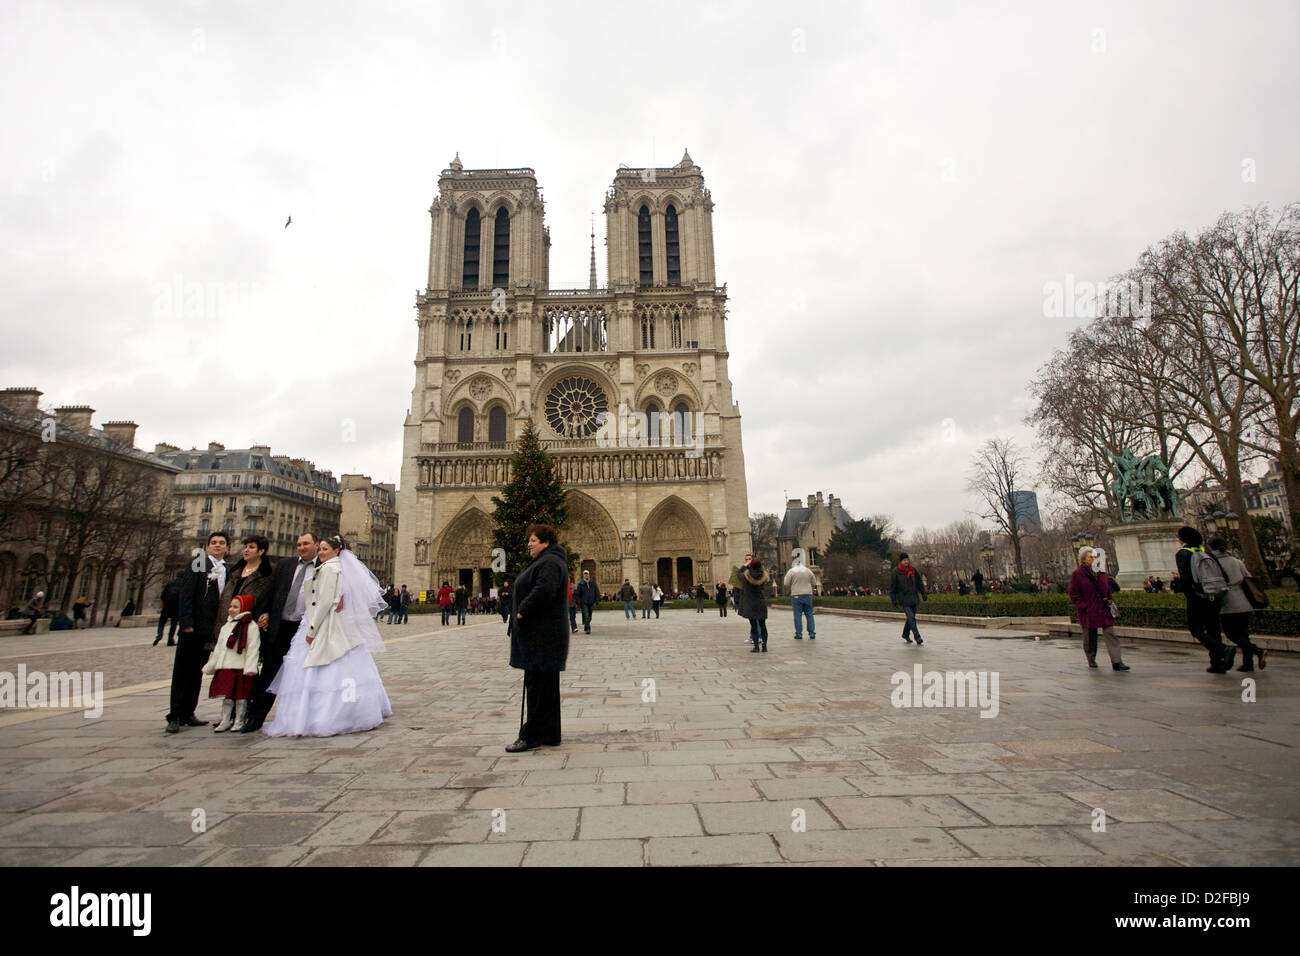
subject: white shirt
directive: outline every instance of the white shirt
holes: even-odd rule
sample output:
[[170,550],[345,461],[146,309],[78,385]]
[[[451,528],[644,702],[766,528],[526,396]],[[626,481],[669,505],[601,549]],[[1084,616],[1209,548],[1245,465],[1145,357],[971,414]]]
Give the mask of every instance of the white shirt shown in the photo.
[[217,559],[209,554],[209,559],[212,563],[212,570],[216,570],[216,576],[217,590],[219,594],[223,591],[226,583],[227,566],[224,560]]
[[304,612],[304,600],[303,596],[306,584],[312,577],[315,571],[315,561],[304,561],[299,557],[294,573],[295,581],[301,572],[301,579],[297,587],[290,586],[290,593],[287,598],[286,603],[281,615],[283,620],[294,621],[300,621]]

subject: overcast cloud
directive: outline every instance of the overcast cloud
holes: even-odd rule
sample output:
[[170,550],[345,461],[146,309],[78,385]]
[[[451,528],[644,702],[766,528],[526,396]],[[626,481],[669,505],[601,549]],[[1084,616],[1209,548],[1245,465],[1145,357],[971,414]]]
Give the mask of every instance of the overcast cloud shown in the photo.
[[750,511],[782,511],[783,496],[830,490],[856,515],[889,512],[906,528],[947,524],[976,506],[963,487],[972,450],[993,434],[1028,439],[1026,383],[1079,321],[1044,317],[1043,283],[1105,278],[1130,266],[1143,248],[1177,229],[1200,230],[1225,210],[1299,200],[1295,4],[1001,4],[661,3],[651,4],[9,3],[0,8],[0,232],[6,253],[0,258],[0,386],[39,386],[47,405],[92,404],[96,421],[135,419],[140,447],[266,444],[334,471],[396,482],[414,369],[414,293],[426,283],[430,207],[438,174],[458,150],[466,168],[532,166],[546,197],[553,287],[587,286],[590,216],[596,216],[599,281],[605,281],[602,201],[618,165],[674,165],[688,146],[713,194],[717,275],[728,284],[730,372],[743,417]]

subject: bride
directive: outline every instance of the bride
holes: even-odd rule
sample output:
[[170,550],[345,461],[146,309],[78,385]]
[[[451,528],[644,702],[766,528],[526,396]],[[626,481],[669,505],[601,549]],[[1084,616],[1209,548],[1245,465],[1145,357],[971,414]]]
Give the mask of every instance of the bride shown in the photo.
[[385,603],[379,583],[372,573],[355,557],[339,534],[319,541],[320,565],[311,579],[303,584],[306,612],[281,667],[268,690],[276,696],[276,713],[262,730],[269,736],[327,736],[369,730],[380,725],[393,711],[371,653],[386,650],[374,620]]

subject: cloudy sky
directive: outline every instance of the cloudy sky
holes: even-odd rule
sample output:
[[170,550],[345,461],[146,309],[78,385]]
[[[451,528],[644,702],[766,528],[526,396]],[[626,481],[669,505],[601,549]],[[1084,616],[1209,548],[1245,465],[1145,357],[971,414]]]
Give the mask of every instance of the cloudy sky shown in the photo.
[[[396,482],[414,371],[414,292],[426,282],[429,208],[439,173],[458,150],[467,168],[532,166],[547,198],[553,287],[587,286],[590,222],[618,165],[674,165],[687,146],[713,192],[717,277],[729,287],[731,375],[743,417],[750,511],[781,511],[785,497],[830,490],[855,514],[891,513],[905,529],[946,524],[976,507],[963,485],[972,450],[991,435],[1028,438],[1026,383],[1080,319],[1044,315],[1044,284],[1102,279],[1130,266],[1145,246],[1178,229],[1199,230],[1225,210],[1300,200],[1300,87],[1294,47],[1300,8],[1288,3],[652,3],[12,3],[0,5],[0,285],[0,386],[39,386],[45,405],[91,404],[96,420],[135,419],[141,447],[263,444],[330,469]],[[604,281],[603,224],[597,219],[599,278]]]

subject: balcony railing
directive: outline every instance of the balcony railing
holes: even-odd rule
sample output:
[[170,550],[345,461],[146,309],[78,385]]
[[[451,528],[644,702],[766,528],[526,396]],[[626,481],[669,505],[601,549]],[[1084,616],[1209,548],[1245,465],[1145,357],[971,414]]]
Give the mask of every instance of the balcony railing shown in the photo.
[[[631,482],[671,482],[717,480],[724,478],[722,449],[666,448],[601,449],[598,453],[589,453],[582,449],[568,449],[556,455],[556,465],[559,476],[565,483],[575,485],[621,484]],[[502,455],[461,454],[447,457],[421,457],[418,462],[418,487],[428,490],[452,487],[500,488],[511,480],[513,459]]]

